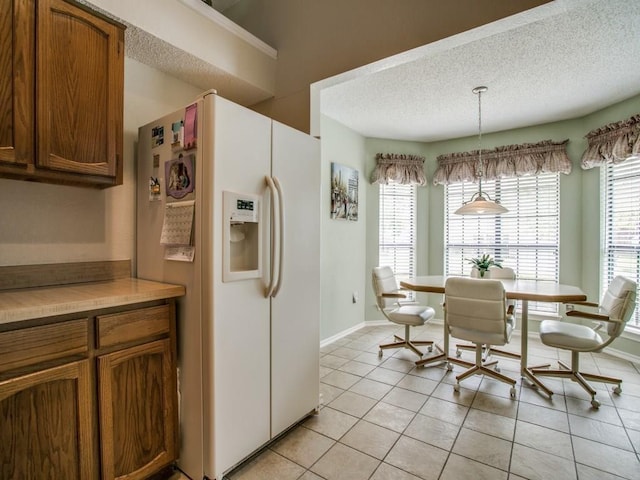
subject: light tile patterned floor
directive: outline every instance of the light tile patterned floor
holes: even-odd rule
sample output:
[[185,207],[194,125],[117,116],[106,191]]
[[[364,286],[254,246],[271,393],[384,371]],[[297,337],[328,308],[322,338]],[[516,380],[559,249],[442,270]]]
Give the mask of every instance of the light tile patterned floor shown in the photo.
[[[620,396],[610,393],[611,386],[595,384],[602,405],[599,410],[592,409],[586,392],[570,381],[549,378],[543,379],[555,392],[551,399],[531,388],[519,378],[519,362],[499,357],[501,371],[517,380],[517,399],[510,398],[508,385],[479,376],[463,380],[460,393],[454,393],[455,375],[464,369],[456,366],[453,372],[447,372],[443,364],[418,368],[412,363],[418,358],[408,350],[385,350],[383,358],[378,358],[378,344],[390,341],[392,334],[403,335],[403,329],[390,325],[365,327],[323,348],[321,354],[321,390],[323,401],[319,414],[309,418],[255,457],[227,476],[228,480],[343,480],[384,480],[581,479],[640,479],[640,366],[605,354],[581,354],[581,366],[584,370],[623,377],[623,391]],[[545,347],[539,341],[530,339],[530,363],[542,363],[562,359],[569,362],[569,354]],[[412,330],[412,337],[442,340],[442,325],[429,324]],[[517,352],[521,340],[514,336],[508,348]],[[464,358],[473,361],[473,352],[463,352]]]

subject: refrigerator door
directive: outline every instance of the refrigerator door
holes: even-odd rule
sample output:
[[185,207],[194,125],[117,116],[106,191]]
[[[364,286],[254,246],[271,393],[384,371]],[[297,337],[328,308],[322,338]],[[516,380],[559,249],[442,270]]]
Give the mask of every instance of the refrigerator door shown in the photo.
[[319,235],[320,219],[320,142],[316,139],[275,121],[272,125],[272,175],[281,186],[284,209],[284,224],[282,268],[280,272],[280,287],[271,304],[271,436],[274,437],[314,410],[319,405],[319,379],[320,251]]
[[222,281],[222,224],[229,219],[223,218],[223,191],[229,191],[259,196],[261,200],[262,237],[266,243],[270,239],[269,220],[270,205],[265,183],[265,175],[269,174],[271,149],[271,120],[215,95],[205,96],[204,119],[205,135],[213,135],[203,142],[205,150],[203,156],[204,170],[211,169],[211,173],[205,176],[204,187],[210,196],[211,212],[203,222],[210,237],[202,242],[213,250],[210,258],[204,257],[203,276],[212,279],[202,296],[210,306],[213,315],[205,314],[205,351],[209,352],[204,369],[205,437],[205,475],[211,478],[220,478],[227,471],[270,439],[270,350],[269,300],[263,295],[269,273],[269,248],[263,247],[263,277],[229,282]]

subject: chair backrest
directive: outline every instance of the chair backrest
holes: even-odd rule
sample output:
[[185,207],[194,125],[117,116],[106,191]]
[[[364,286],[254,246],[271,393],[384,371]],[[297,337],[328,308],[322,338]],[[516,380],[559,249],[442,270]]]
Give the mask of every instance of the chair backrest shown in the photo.
[[[491,266],[488,270],[485,278],[494,279],[510,279],[515,280],[516,278],[515,271],[510,267],[501,267]],[[513,305],[514,311],[516,307],[516,301],[511,299],[507,299],[507,305]]]
[[392,269],[386,265],[381,267],[374,267],[372,271],[372,283],[378,307],[384,310],[397,306],[398,298],[386,298],[381,295],[384,293],[398,292],[398,285]]
[[445,311],[447,324],[451,327],[474,331],[484,334],[503,334],[505,342],[508,340],[507,335],[506,293],[502,284],[499,280],[452,277],[446,280],[445,287]]
[[610,337],[616,337],[620,335],[624,329],[626,323],[631,317],[636,305],[637,283],[623,276],[616,276],[612,281],[604,295],[599,306],[601,313],[608,315],[613,320],[621,320],[623,323],[617,323],[607,322],[607,332]]
[[516,279],[515,272],[512,268],[508,267],[501,267],[491,266],[488,270],[488,276],[485,276],[485,278],[496,279]]

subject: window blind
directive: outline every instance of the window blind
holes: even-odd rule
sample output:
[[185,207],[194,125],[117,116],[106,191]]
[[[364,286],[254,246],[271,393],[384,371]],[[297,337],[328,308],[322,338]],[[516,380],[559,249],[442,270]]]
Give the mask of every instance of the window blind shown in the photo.
[[[478,185],[469,182],[450,184],[445,187],[445,275],[470,275],[471,265],[465,260],[487,253],[500,263],[514,269],[518,278],[558,281],[559,253],[559,173],[546,173],[545,174],[499,179],[483,183],[483,192],[498,200],[510,212],[496,216],[462,216],[454,214],[455,210],[478,190]],[[529,302],[530,312],[557,313],[557,304],[542,302]]]
[[[607,164],[601,168],[601,215],[602,227],[601,289],[603,293],[616,275],[624,275],[640,284],[640,159],[628,160],[618,164]],[[627,327],[640,330],[640,315],[638,307]]]
[[381,184],[379,192],[379,266],[390,266],[399,280],[410,277],[415,276],[416,272],[416,189],[416,185],[387,184]]

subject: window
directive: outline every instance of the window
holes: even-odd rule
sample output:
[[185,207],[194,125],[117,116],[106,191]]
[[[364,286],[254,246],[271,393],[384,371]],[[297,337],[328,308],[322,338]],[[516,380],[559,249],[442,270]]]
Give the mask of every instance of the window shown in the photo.
[[[616,165],[608,164],[601,167],[601,174],[602,242],[601,288],[603,292],[616,275],[624,275],[640,284],[640,159],[625,161]],[[636,308],[634,315],[629,322],[628,327],[640,329],[640,309]]]
[[[398,279],[415,276],[416,272],[416,203],[417,187],[413,185],[391,184],[385,185],[381,183],[379,197],[379,266],[390,266]],[[410,299],[413,300],[413,292]]]
[[[447,185],[445,189],[445,275],[469,275],[472,266],[465,260],[487,253],[491,255],[499,262],[514,269],[518,278],[558,281],[559,251],[559,173],[544,174],[500,179],[483,183],[483,191],[506,207],[510,212],[497,216],[462,216],[454,214],[455,210],[478,189],[477,184],[468,182]],[[557,313],[557,304],[542,302],[531,302],[529,307],[531,312],[548,313]]]

